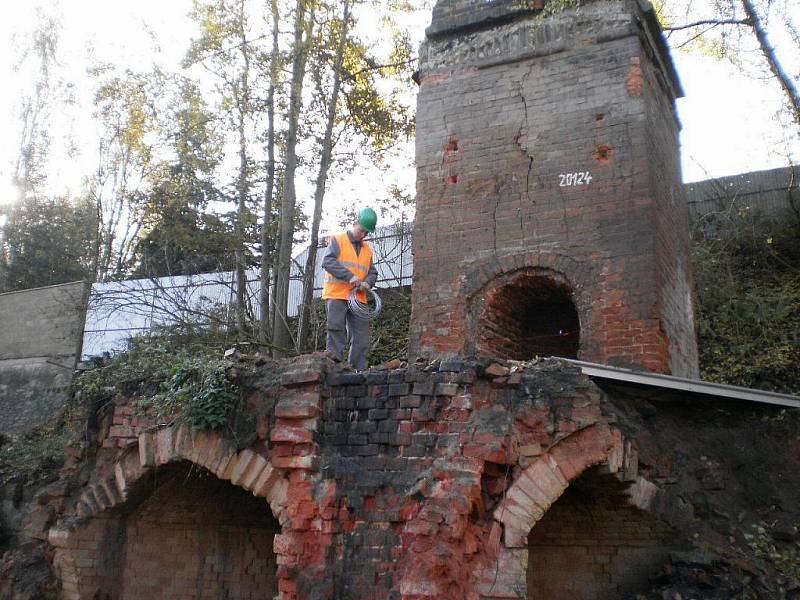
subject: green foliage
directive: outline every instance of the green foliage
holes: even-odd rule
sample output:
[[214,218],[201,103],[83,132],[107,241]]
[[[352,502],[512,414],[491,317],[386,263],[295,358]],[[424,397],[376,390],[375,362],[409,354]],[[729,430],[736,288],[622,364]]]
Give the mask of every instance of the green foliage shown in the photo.
[[170,369],[169,376],[161,385],[161,391],[156,395],[143,398],[136,404],[147,414],[153,414],[161,420],[181,418],[185,418],[194,428],[204,430],[218,430],[227,424],[233,410],[238,402],[240,395],[237,389],[229,380],[227,374],[231,365],[228,361],[203,358],[185,358],[174,363]]
[[[790,590],[800,589],[800,546],[797,542],[791,543],[777,544],[772,534],[774,528],[772,524],[762,522],[752,527],[752,533],[744,533],[748,545],[757,557],[766,562],[777,573],[778,597],[785,598]],[[795,527],[800,527],[800,523],[796,523]]]
[[705,231],[715,230],[715,234],[705,234],[701,231],[695,235],[694,254],[695,277],[698,302],[698,336],[700,355],[701,376],[706,380],[789,393],[800,393],[800,223],[794,215],[779,224],[765,223],[757,217],[746,212],[732,216],[723,213],[713,216],[715,223],[703,222]]
[[575,8],[578,8],[581,4],[581,0],[546,0],[544,10],[539,14],[543,17],[549,16],[561,12]]
[[378,76],[382,70],[386,76],[403,71],[399,66],[409,60],[409,51],[407,41],[401,36],[397,36],[390,57],[391,67],[384,69],[375,66],[376,62],[368,53],[367,47],[357,40],[353,40],[346,46],[343,67],[345,73],[343,83],[343,94],[347,112],[340,118],[349,124],[358,135],[362,136],[370,142],[373,150],[378,152],[392,146],[401,138],[408,138],[414,132],[414,122],[409,114],[409,110],[396,98],[397,94],[381,94],[378,85]]
[[[153,217],[154,223],[151,230],[146,233],[137,244],[135,258],[136,266],[131,277],[153,277],[187,275],[229,270],[233,268],[236,239],[230,225],[220,218],[210,214],[204,214],[188,204],[182,204],[179,197],[174,202],[167,198],[164,208],[158,215]],[[156,189],[151,201],[155,201],[160,193]]]
[[136,403],[141,413],[156,417],[161,422],[186,421],[197,429],[218,430],[227,424],[240,398],[239,388],[228,376],[232,363],[219,358],[221,350],[198,339],[194,344],[174,343],[178,338],[166,337],[141,338],[133,340],[129,351],[116,356],[81,375],[74,384],[97,404],[119,392],[138,397]]
[[[140,276],[193,273],[224,267],[223,255],[229,250],[230,242],[220,239],[229,235],[227,223],[212,214],[206,215],[208,204],[221,198],[215,182],[224,142],[219,133],[218,121],[208,108],[199,85],[181,74],[167,73],[157,68],[147,71],[118,73],[108,65],[92,70],[99,83],[95,99],[95,116],[101,128],[102,139],[99,169],[88,182],[87,193],[102,218],[98,265],[100,279],[116,279],[134,274]],[[196,265],[186,257],[190,254],[200,255]]]
[[172,98],[164,108],[165,116],[161,125],[164,135],[168,137],[172,155],[153,168],[148,176],[150,190],[142,209],[143,228],[134,251],[134,277],[156,277],[170,275],[183,275],[232,269],[236,240],[232,226],[223,219],[205,211],[209,202],[219,199],[220,195],[214,184],[214,171],[220,162],[221,140],[213,125],[213,121],[196,85],[187,80],[178,78],[169,81]]
[[374,323],[369,354],[371,364],[378,364],[395,358],[406,359],[408,347],[408,335],[411,307],[411,293],[409,288],[396,288],[380,291],[383,302],[383,310]]
[[158,338],[135,338],[131,343],[129,350],[102,361],[98,361],[88,370],[78,375],[73,384],[74,388],[95,405],[105,400],[110,400],[116,392],[132,395],[148,395],[156,393],[160,382],[166,379],[172,366],[182,353],[168,343],[162,343]]
[[[96,117],[108,129],[109,141],[109,168],[122,164],[142,166],[147,166],[153,157],[153,144],[149,141],[158,128],[158,112],[153,100],[166,83],[166,76],[158,70],[148,73],[140,73],[129,70],[119,76],[113,76],[103,81],[95,95]],[[92,72],[97,76],[103,76],[108,68],[101,67]]]
[[0,292],[19,290],[80,280],[91,279],[92,249],[95,232],[95,216],[93,206],[85,202],[74,203],[66,198],[41,198],[29,196],[9,211],[7,220],[0,231]]
[[69,404],[51,420],[25,434],[13,438],[0,448],[0,477],[4,483],[14,481],[23,485],[34,485],[54,480],[65,460],[64,450],[67,445],[78,446],[84,443],[82,436],[85,431],[87,415],[84,404],[71,400]]

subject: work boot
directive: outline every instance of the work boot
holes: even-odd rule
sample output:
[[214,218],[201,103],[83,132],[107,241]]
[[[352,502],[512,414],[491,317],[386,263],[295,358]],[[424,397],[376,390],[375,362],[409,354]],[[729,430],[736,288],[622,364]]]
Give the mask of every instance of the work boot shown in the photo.
[[331,360],[336,363],[342,363],[342,358],[335,355],[333,352],[326,350],[321,354],[325,357]]

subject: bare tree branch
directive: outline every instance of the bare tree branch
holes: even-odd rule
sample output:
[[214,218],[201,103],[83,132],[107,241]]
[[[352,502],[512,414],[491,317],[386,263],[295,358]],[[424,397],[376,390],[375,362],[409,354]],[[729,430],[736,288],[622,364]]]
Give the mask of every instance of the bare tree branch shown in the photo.
[[348,74],[348,77],[354,78],[363,73],[371,71],[380,71],[384,69],[405,66],[415,62],[419,59],[415,57],[404,61],[394,63],[382,64],[372,64],[362,69]]
[[794,120],[800,132],[800,96],[793,82],[783,69],[776,56],[774,49],[770,43],[765,29],[755,8],[751,0],[741,0],[744,10],[747,15],[762,52],[768,63],[771,71],[778,81],[782,88],[788,100]]
[[752,24],[749,19],[709,19],[705,20],[701,20],[686,24],[674,26],[664,26],[661,28],[665,31],[678,31],[701,26],[711,25],[715,26],[728,25],[743,25],[748,26]]

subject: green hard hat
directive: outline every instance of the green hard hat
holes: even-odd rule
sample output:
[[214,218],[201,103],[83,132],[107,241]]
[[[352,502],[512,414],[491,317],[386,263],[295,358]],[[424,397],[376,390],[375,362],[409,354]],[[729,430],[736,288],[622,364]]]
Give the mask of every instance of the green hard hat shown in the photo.
[[370,233],[374,233],[376,227],[377,221],[377,215],[375,211],[371,208],[364,208],[359,212],[358,219],[358,223],[366,230]]

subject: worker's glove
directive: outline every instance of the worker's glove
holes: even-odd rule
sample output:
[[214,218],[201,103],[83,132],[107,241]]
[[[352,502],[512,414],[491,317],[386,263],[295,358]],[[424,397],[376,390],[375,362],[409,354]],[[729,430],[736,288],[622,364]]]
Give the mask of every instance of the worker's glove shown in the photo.
[[368,283],[364,282],[360,282],[359,286],[358,286],[361,291],[367,292],[369,291],[371,287]]

